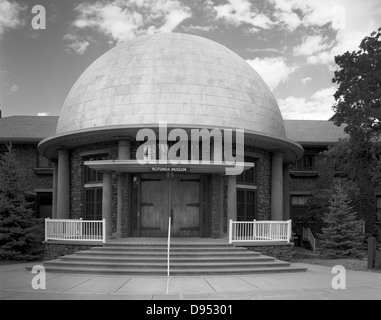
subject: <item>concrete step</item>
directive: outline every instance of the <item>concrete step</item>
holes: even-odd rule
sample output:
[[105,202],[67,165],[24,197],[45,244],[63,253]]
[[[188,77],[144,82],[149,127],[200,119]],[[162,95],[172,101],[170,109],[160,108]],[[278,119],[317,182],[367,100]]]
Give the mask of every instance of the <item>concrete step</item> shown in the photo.
[[[63,272],[109,274],[144,275],[167,275],[167,246],[162,243],[135,244],[131,245],[113,243],[100,247],[94,247],[89,250],[81,251],[74,254],[65,256],[60,259],[49,261],[44,263],[46,270],[50,272]],[[212,245],[208,243],[203,244],[193,243],[171,245],[170,256],[170,265],[171,275],[248,274],[270,272],[290,272],[305,271],[305,268],[296,268],[285,262],[245,249],[223,244]]]
[[[145,269],[167,269],[167,264],[164,262],[159,263],[145,262],[116,262],[96,261],[96,262],[60,260],[54,260],[49,262],[45,263],[45,267],[56,266],[54,267],[65,266],[70,266],[74,268],[79,267],[101,268],[122,269],[136,269],[140,268]],[[279,261],[261,262],[256,261],[252,262],[195,262],[191,263],[187,262],[186,263],[174,262],[170,264],[171,268],[176,269],[189,269],[200,270],[213,268],[214,269],[221,269],[221,268],[229,270],[235,268],[235,269],[244,268],[279,267],[286,267],[290,266],[290,263],[285,262]]]
[[[142,243],[128,242],[123,242],[119,243],[115,242],[109,242],[111,243],[106,243],[102,246],[105,247],[145,247],[149,246],[157,248],[160,247],[167,248],[168,245],[167,242],[161,242],[157,243],[153,242]],[[171,248],[182,247],[182,248],[187,247],[191,248],[192,247],[208,247],[219,248],[217,247],[226,248],[232,248],[232,245],[224,242],[220,243],[219,242],[215,243],[210,242],[190,243],[186,242],[184,243],[171,243],[170,246]]]
[[[168,252],[152,251],[147,251],[143,250],[139,251],[118,251],[96,250],[78,251],[76,254],[81,255],[90,255],[102,257],[111,256],[122,256],[126,257],[131,256],[138,257],[142,257],[146,256],[151,257],[166,257]],[[170,254],[171,257],[233,257],[256,256],[260,256],[260,253],[252,252],[246,250],[246,252],[228,252],[215,252],[183,251],[171,251]]]
[[[279,273],[302,272],[306,272],[306,268],[287,266],[289,267],[279,267],[251,268],[217,269],[212,269],[214,268],[199,270],[201,269],[170,269],[170,276],[191,276],[214,275],[256,274],[267,273]],[[167,270],[153,269],[140,269],[142,268],[134,269],[116,269],[98,268],[78,267],[74,269],[70,266],[68,267],[62,266],[58,267],[50,266],[45,269],[49,272],[80,273],[114,275],[129,275],[152,276],[167,276]]]
[[[247,252],[247,249],[241,247],[223,246],[219,246],[215,247],[211,246],[180,246],[172,247],[171,245],[170,250],[172,252]],[[115,251],[120,252],[124,251],[127,252],[144,250],[144,251],[167,252],[167,247],[146,245],[148,246],[114,246],[94,247],[90,250],[97,251],[108,251],[106,252]]]
[[[203,262],[207,263],[230,262],[270,262],[276,259],[271,257],[265,256],[253,256],[221,257],[206,256],[204,257],[176,257],[170,256],[170,262],[172,263],[176,262],[183,263]],[[158,263],[163,262],[167,263],[167,257],[133,257],[129,256],[123,257],[117,256],[105,257],[101,257],[83,254],[84,255],[80,255],[75,254],[62,257],[61,260],[76,261],[92,261],[96,262],[101,260],[108,262],[147,262]]]

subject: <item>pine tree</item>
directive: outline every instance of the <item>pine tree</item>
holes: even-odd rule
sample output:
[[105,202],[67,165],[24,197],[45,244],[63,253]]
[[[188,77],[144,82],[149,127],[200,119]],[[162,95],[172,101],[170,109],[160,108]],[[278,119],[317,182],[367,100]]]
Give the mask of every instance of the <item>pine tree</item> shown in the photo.
[[6,153],[0,156],[0,259],[5,260],[22,260],[24,261],[39,258],[38,254],[41,254],[41,245],[43,230],[41,221],[33,216],[33,211],[25,198],[23,184],[25,175],[25,171],[17,160],[12,145],[9,145]]
[[323,220],[327,226],[322,229],[322,234],[319,235],[322,241],[323,254],[329,258],[355,257],[359,257],[359,247],[362,241],[362,237],[358,229],[359,223],[356,219],[356,214],[350,205],[348,194],[344,187],[343,188],[339,182],[334,188],[330,201],[329,211],[324,214]]

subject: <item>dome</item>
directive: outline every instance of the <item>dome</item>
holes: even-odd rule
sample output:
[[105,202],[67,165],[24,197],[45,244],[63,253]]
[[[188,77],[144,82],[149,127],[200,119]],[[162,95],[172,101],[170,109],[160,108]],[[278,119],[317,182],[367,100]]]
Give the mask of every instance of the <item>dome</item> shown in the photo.
[[271,91],[256,71],[234,52],[216,42],[197,36],[175,33],[144,36],[117,46],[104,54],[88,67],[78,79],[67,96],[59,120],[56,134],[61,135],[86,130],[96,130],[108,127],[123,127],[136,128],[153,125],[165,120],[169,127],[208,127],[244,129],[257,134],[286,140],[285,128],[279,108]]

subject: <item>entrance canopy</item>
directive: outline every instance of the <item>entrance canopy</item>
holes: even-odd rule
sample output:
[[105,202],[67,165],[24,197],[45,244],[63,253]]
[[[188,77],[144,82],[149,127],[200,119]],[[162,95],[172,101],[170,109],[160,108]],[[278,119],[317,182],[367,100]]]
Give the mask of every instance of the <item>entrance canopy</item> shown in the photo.
[[155,172],[159,173],[172,172],[185,173],[183,172],[196,173],[225,173],[227,168],[242,167],[244,171],[254,167],[254,163],[246,162],[237,162],[231,165],[220,161],[212,161],[208,163],[202,163],[202,161],[196,163],[192,163],[189,161],[180,161],[180,163],[175,165],[171,164],[166,161],[156,161],[153,163],[142,164],[135,160],[101,160],[97,161],[85,161],[84,164],[90,168],[99,171],[129,172]]

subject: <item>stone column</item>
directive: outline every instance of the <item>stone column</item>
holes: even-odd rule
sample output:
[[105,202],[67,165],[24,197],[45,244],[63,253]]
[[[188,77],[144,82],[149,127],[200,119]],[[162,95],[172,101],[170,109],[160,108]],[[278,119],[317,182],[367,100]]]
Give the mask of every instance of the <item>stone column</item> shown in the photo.
[[284,164],[283,169],[283,219],[286,221],[290,219],[290,184],[289,186],[290,180],[290,175],[289,164]]
[[236,175],[229,175],[228,178],[228,187],[227,208],[227,220],[229,226],[229,220],[231,219],[234,221],[238,220],[237,219],[237,195],[236,197],[237,192],[236,187]]
[[130,140],[126,139],[122,139],[124,140],[119,140],[118,156],[118,160],[130,160],[131,158],[131,147]]
[[106,238],[108,239],[111,237],[112,233],[112,185],[111,172],[103,172],[103,186],[102,207],[102,218],[107,220],[106,221]]
[[52,162],[53,164],[53,186],[52,205],[52,219],[57,219],[57,198],[58,192],[57,194],[58,182],[58,163],[56,162]]
[[283,220],[283,156],[282,152],[278,151],[272,154],[271,187],[271,220],[276,220],[278,221]]
[[68,150],[59,149],[58,152],[57,185],[57,219],[70,219],[70,167],[69,154]]
[[223,191],[224,187],[223,174],[220,174],[218,179],[219,187],[219,199],[220,217],[220,221],[219,236],[220,238],[224,236],[224,216],[223,197]]
[[[116,234],[115,236],[119,238],[122,236],[122,226],[123,204],[123,192],[124,188],[123,183],[126,183],[128,175],[127,173],[121,173],[118,175],[118,179],[117,202],[117,229]],[[118,158],[118,160],[130,160],[131,158],[131,147],[130,140],[124,139],[119,141]]]

